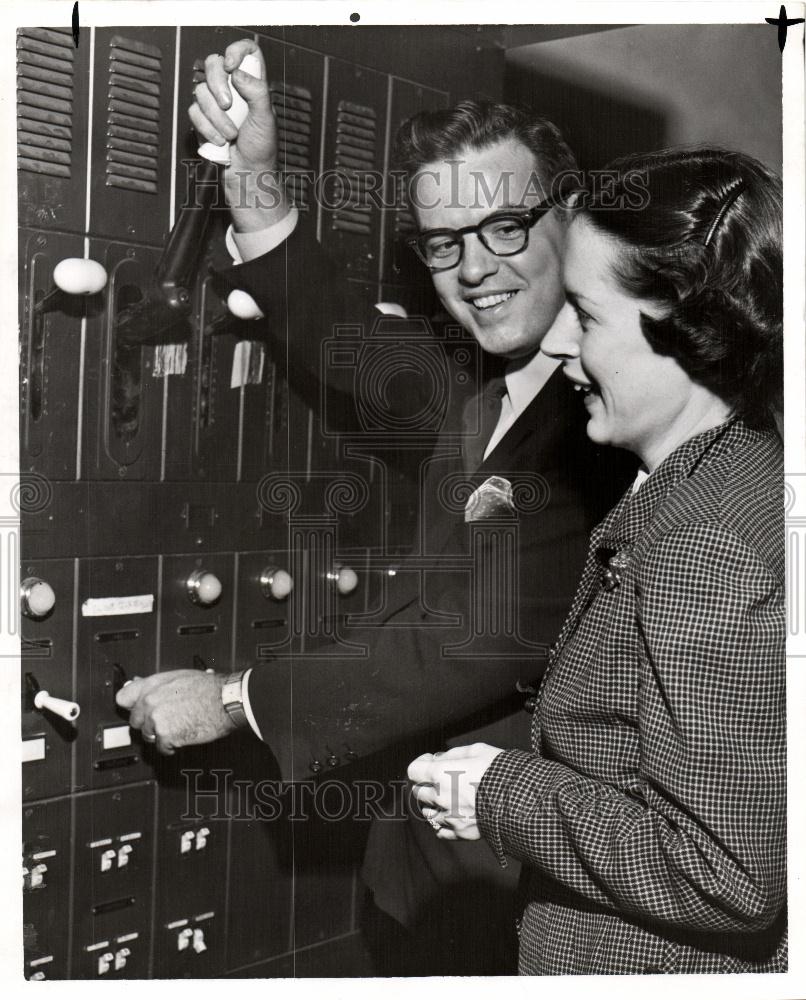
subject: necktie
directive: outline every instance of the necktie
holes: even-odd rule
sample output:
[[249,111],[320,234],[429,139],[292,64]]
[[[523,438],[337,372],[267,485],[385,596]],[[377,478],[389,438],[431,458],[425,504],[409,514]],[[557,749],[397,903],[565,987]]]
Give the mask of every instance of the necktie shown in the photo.
[[469,474],[475,472],[482,464],[485,448],[491,437],[500,417],[502,396],[507,392],[504,376],[497,376],[490,379],[485,385],[480,394],[469,400],[465,406],[463,416],[463,426],[465,434],[463,445],[463,455],[464,471]]

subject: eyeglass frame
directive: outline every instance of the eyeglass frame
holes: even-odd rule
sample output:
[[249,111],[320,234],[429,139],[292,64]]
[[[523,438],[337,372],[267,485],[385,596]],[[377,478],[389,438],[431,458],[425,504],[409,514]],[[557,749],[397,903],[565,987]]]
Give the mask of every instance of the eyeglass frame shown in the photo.
[[[523,252],[528,248],[530,230],[558,204],[552,197],[539,204],[521,212],[515,209],[501,209],[488,215],[477,224],[454,229],[446,228],[438,228],[424,231],[416,236],[406,240],[406,245],[413,249],[422,263],[433,273],[445,271],[458,267],[463,258],[465,245],[464,236],[475,232],[483,246],[496,257],[510,257]],[[512,218],[522,224],[526,242],[519,249],[508,252],[498,252],[489,246],[480,230],[491,221],[500,218]],[[435,266],[428,263],[420,245],[421,239],[444,234],[457,237],[459,256],[455,263],[444,266]]]

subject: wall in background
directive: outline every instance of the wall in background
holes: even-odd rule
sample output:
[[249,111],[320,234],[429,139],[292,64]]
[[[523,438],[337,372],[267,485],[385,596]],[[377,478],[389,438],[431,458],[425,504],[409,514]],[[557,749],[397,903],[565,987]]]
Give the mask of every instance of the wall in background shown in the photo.
[[585,166],[600,166],[611,156],[666,145],[705,143],[722,145],[754,155],[779,172],[781,168],[781,102],[780,57],[773,31],[765,25],[638,25],[507,48],[506,98],[526,102],[557,122]]

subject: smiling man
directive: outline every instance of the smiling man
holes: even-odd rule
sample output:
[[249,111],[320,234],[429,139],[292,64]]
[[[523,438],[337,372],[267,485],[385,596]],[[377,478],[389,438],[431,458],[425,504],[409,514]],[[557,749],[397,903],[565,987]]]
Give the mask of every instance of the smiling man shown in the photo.
[[[564,300],[560,274],[567,225],[548,199],[556,178],[575,169],[574,157],[551,122],[504,105],[468,101],[450,109],[422,113],[402,126],[395,144],[396,165],[406,172],[419,234],[413,243],[447,312],[473,336],[485,354],[477,376],[479,396],[451,392],[434,455],[423,467],[420,550],[439,563],[422,594],[424,573],[400,572],[388,582],[384,627],[351,632],[348,639],[367,648],[366,658],[347,659],[336,647],[329,656],[282,658],[226,676],[177,669],[134,681],[117,696],[132,721],[163,752],[224,736],[240,724],[267,742],[287,780],[309,779],[328,761],[335,766],[416,737],[421,748],[439,740],[468,743],[468,717],[485,724],[476,738],[527,746],[529,717],[514,686],[535,683],[569,603],[586,550],[588,531],[626,485],[628,474],[610,455],[605,463],[585,434],[585,412],[557,365],[538,350]],[[232,248],[243,261],[221,277],[223,285],[252,294],[264,313],[273,354],[293,389],[315,404],[320,390],[336,397],[346,431],[361,431],[353,372],[320,367],[321,346],[339,322],[371,329],[380,312],[352,295],[347,282],[297,220],[277,171],[278,133],[265,81],[236,70],[247,52],[262,57],[250,39],[209,57],[190,117],[202,139],[233,144],[224,183],[233,219]],[[416,931],[386,935],[380,951],[398,945],[397,958],[378,970],[387,974],[506,974],[515,970],[509,953],[514,872],[503,875],[485,846],[441,843],[419,816],[409,823],[375,823],[363,872],[378,906]],[[503,485],[513,551],[508,564],[515,582],[492,576],[481,590],[469,571],[475,545],[488,543],[487,535],[471,533],[476,513],[444,504],[442,488],[458,474],[477,490]],[[425,387],[403,372],[385,398],[391,411],[418,413]],[[481,605],[484,622],[507,623],[478,656],[468,646],[468,629]],[[227,73],[250,107],[245,123],[236,130],[224,112],[231,102]],[[398,315],[389,319],[393,343],[423,351],[410,322]],[[410,752],[403,748],[377,777],[403,775]],[[434,624],[423,606],[453,617],[457,625]],[[471,435],[466,415],[482,413]]]

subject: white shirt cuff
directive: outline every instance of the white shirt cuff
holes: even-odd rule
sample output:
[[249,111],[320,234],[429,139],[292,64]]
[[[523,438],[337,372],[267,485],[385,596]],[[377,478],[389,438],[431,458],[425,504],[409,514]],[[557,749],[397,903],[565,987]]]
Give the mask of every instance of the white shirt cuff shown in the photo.
[[242,679],[242,690],[241,692],[244,711],[250,726],[258,738],[264,740],[252,710],[248,695],[248,681],[253,668],[248,668],[245,672]]
[[225,238],[226,247],[235,264],[243,263],[260,257],[273,250],[286,240],[295,230],[299,216],[297,207],[292,207],[286,216],[280,221],[261,230],[252,232],[236,233],[231,225],[228,227]]

